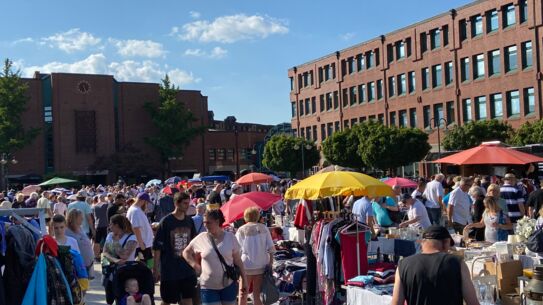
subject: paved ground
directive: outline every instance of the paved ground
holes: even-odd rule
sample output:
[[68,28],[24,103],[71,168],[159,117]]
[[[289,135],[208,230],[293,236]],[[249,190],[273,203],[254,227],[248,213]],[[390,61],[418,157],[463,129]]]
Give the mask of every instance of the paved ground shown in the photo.
[[[89,290],[86,295],[85,300],[87,305],[106,305],[105,294],[104,288],[101,284],[101,267],[99,263],[94,264],[95,275],[95,279],[91,281]],[[155,284],[155,303],[160,305],[160,299],[159,286]]]

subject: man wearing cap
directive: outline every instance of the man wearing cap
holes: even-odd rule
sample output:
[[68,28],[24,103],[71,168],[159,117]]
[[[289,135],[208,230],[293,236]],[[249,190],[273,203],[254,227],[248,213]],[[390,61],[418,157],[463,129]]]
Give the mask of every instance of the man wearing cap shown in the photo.
[[508,215],[512,223],[516,223],[518,219],[522,218],[525,214],[524,199],[522,191],[519,190],[516,185],[516,179],[515,175],[511,173],[507,173],[504,178],[504,183],[500,189],[500,197],[505,200],[507,205],[508,211]]
[[142,192],[137,195],[137,201],[128,209],[126,217],[128,218],[131,224],[138,243],[136,254],[141,253],[143,254],[144,260],[149,268],[152,268],[152,252],[151,248],[153,243],[153,232],[148,219],[144,211],[146,206],[150,201],[150,197],[146,192]]
[[429,219],[427,211],[423,203],[418,200],[413,198],[408,194],[402,194],[401,201],[403,203],[409,207],[407,214],[408,216],[408,220],[403,222],[399,225],[400,228],[410,226],[410,227],[421,228],[425,229],[431,225],[430,219]]
[[86,197],[87,195],[85,191],[79,191],[76,195],[76,200],[68,205],[67,209],[67,213],[73,209],[77,209],[81,211],[84,215],[83,220],[81,227],[83,232],[91,238],[95,235],[95,231],[94,222],[92,215],[92,211],[90,205],[86,201]]
[[468,267],[460,257],[447,253],[449,248],[455,244],[451,236],[445,227],[439,226],[430,226],[423,232],[422,253],[407,257],[400,261],[395,277],[392,305],[401,305],[405,302],[409,305],[437,304],[444,305],[462,305],[464,301],[468,305],[479,305],[473,284],[470,277]]

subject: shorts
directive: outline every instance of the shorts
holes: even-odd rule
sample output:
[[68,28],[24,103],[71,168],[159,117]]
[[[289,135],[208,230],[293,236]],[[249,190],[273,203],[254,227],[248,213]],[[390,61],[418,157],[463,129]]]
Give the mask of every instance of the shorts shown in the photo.
[[93,239],[95,243],[100,243],[98,244],[103,245],[108,234],[107,227],[103,227],[99,228],[96,228],[94,239]]
[[172,304],[177,303],[181,304],[181,299],[192,299],[196,292],[197,281],[196,277],[185,278],[187,279],[175,280],[161,280],[160,285],[160,294],[163,302]]
[[203,305],[208,304],[232,303],[236,302],[238,294],[238,286],[237,282],[234,282],[229,286],[219,290],[213,289],[209,289],[201,288],[201,301]]

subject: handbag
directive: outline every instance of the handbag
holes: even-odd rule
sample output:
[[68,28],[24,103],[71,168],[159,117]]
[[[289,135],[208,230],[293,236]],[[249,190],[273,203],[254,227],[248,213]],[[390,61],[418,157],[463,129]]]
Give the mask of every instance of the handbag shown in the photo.
[[271,271],[269,268],[266,268],[263,278],[261,290],[260,297],[261,302],[265,305],[270,305],[277,302],[279,300],[280,294],[279,290],[276,285]]
[[215,250],[220,261],[223,266],[226,277],[234,281],[238,280],[241,274],[239,267],[235,265],[235,264],[231,266],[226,263],[223,256],[220,253],[213,239],[209,233],[208,237],[213,246],[214,250]]
[[539,227],[537,230],[530,235],[526,243],[526,247],[531,251],[534,252],[539,253],[543,252],[543,230]]

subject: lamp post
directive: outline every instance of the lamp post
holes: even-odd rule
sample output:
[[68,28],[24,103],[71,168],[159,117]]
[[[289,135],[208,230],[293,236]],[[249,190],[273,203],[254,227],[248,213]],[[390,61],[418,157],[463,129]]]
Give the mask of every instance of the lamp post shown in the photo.
[[[252,155],[255,156],[255,166],[258,171],[260,171],[260,150],[258,146],[258,145],[255,144],[251,152]],[[255,150],[255,146],[256,146],[258,150]]]
[[14,165],[18,163],[18,162],[13,156],[8,153],[2,153],[0,162],[1,168],[1,189],[4,190],[8,191],[9,185],[8,181],[7,168],[8,163],[10,163]]
[[[434,122],[434,127],[438,128],[437,129],[438,143],[438,159],[442,158],[441,157],[440,137],[440,123],[443,122],[444,124],[444,129],[447,129],[447,125],[448,123],[446,119],[442,117],[440,118],[435,118],[435,117],[430,119],[430,126],[432,126],[432,122]],[[440,164],[438,164],[438,170],[440,170]]]
[[305,146],[302,139],[301,147],[298,143],[294,147],[295,150],[301,150],[302,166],[302,179],[305,178],[305,160],[304,152],[306,149],[309,150],[313,147],[312,146],[308,144],[305,144]]

